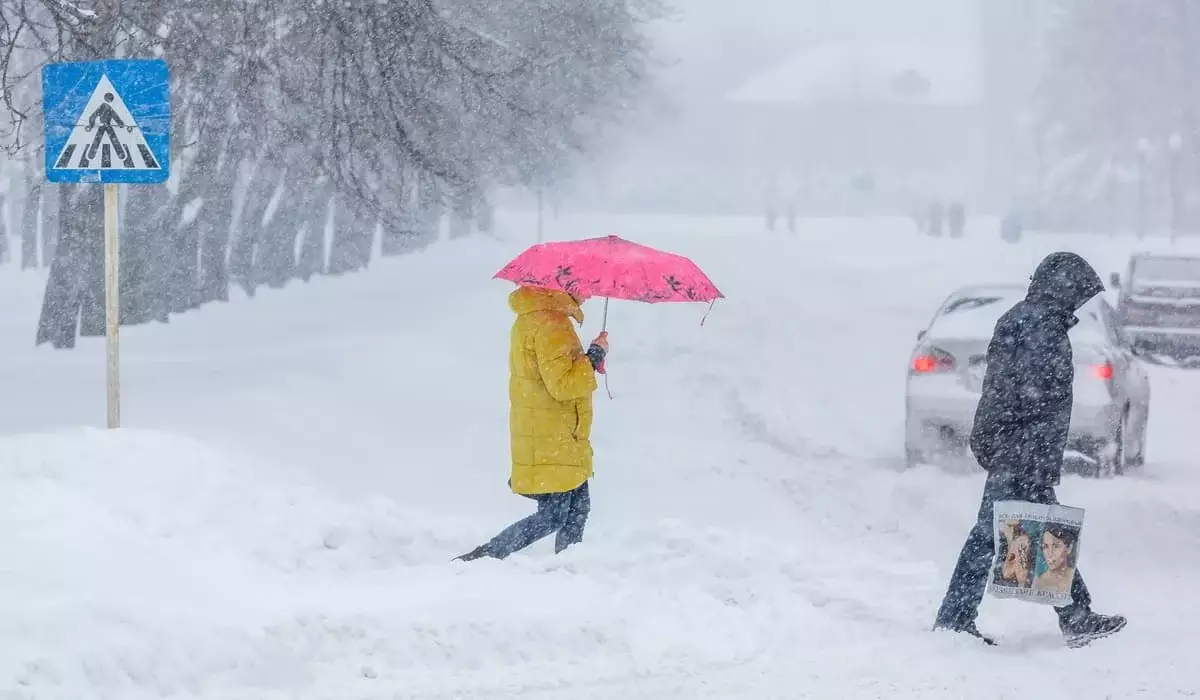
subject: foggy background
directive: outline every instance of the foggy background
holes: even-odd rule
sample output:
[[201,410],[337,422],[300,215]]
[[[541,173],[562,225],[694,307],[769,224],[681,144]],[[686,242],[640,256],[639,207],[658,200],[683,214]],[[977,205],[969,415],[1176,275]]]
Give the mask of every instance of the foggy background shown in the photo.
[[688,4],[656,31],[662,48],[678,61],[663,76],[672,108],[649,113],[636,134],[628,134],[586,185],[573,187],[571,195],[596,207],[704,214],[759,214],[772,200],[777,210],[793,202],[800,214],[853,216],[904,213],[933,201],[964,200],[971,214],[1020,212],[1028,224],[1043,230],[1151,234],[1194,229],[1197,126],[1193,102],[1198,12],[1182,0],[1084,2],[1080,0],[871,0],[721,3],[707,0]]
[[[959,0],[851,0],[835,3],[808,0],[786,3],[757,0],[734,3],[704,0],[680,6],[675,16],[655,27],[661,50],[675,62],[662,73],[666,104],[651,103],[636,133],[626,133],[591,181],[571,188],[571,196],[599,208],[626,207],[663,213],[730,214],[761,213],[767,197],[794,197],[805,215],[906,214],[915,199],[960,197],[995,210],[997,203],[988,199],[979,171],[984,168],[981,56],[981,10],[978,3]],[[928,99],[939,104],[931,108],[900,109],[884,83],[913,70],[933,82]]]
[[44,185],[40,116],[40,66],[48,61],[163,55],[172,66],[176,171],[165,187],[127,187],[123,199],[122,322],[143,324],[228,298],[231,285],[245,290],[364,270],[373,257],[413,253],[437,238],[489,233],[496,209],[694,216],[905,217],[961,202],[970,216],[1018,216],[1029,229],[1080,233],[1185,234],[1195,227],[1200,115],[1193,104],[1200,16],[1185,0],[921,0],[606,2],[567,7],[547,0],[500,0],[482,5],[417,0],[332,6],[311,0],[117,3],[0,0],[0,40],[16,50],[0,55],[6,99],[0,124],[1,257],[28,268],[51,267],[36,342],[71,348],[77,334],[102,334],[99,187]]

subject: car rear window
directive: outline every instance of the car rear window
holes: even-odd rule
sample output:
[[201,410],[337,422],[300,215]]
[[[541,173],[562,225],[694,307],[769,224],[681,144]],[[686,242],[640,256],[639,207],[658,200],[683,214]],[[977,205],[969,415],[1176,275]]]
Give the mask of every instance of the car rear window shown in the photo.
[[955,312],[976,309],[994,304],[1002,300],[1002,296],[984,296],[970,296],[957,298],[950,302],[943,311],[943,315],[947,315]]
[[1105,326],[1101,318],[1101,312],[1099,307],[1089,302],[1077,312],[1075,315],[1079,322],[1075,327],[1093,331],[1104,332]]
[[1145,258],[1137,261],[1134,270],[1134,277],[1141,281],[1163,280],[1182,281],[1195,281],[1200,282],[1200,258]]

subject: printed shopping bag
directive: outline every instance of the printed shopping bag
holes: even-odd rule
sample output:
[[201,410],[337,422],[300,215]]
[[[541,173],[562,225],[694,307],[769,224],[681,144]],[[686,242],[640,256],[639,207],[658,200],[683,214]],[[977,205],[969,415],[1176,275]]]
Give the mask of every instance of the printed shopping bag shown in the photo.
[[1084,509],[1056,504],[1050,505],[1016,501],[997,501],[994,506],[995,552],[987,589],[994,597],[1015,598],[1030,602],[1058,606],[1071,604],[1071,585],[1078,562],[1080,539],[1084,515]]

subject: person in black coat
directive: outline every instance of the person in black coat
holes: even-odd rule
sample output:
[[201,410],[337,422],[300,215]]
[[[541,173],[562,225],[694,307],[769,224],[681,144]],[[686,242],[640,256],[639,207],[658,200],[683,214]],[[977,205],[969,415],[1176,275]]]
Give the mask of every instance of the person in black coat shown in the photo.
[[[998,320],[987,353],[987,366],[969,444],[972,452],[987,475],[977,522],[964,545],[936,620],[935,628],[967,633],[993,644],[976,628],[975,619],[984,594],[994,548],[993,504],[1001,500],[1018,500],[1046,504],[1057,503],[1054,488],[1060,480],[1073,403],[1074,362],[1068,332],[1078,321],[1074,313],[1105,288],[1096,272],[1084,259],[1074,253],[1058,252],[1045,257],[1032,276],[1026,298],[1016,304]],[[1099,615],[1090,610],[1090,595],[1078,571],[1071,586],[1072,604],[1057,609],[1061,631],[1069,646],[1078,646],[1119,631],[1127,623],[1124,617]]]
[[947,221],[950,238],[961,238],[964,234],[966,222],[966,212],[964,204],[959,201],[954,201],[948,204],[947,213]]
[[938,202],[934,202],[929,205],[926,221],[926,230],[928,234],[934,237],[939,237],[942,235],[945,215],[942,205]]

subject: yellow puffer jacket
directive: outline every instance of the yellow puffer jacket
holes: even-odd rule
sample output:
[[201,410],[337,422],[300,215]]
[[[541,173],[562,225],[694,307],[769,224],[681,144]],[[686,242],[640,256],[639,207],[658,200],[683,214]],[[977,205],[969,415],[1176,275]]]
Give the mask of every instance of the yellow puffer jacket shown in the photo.
[[576,488],[592,476],[592,452],[590,436],[593,413],[592,399],[597,383],[593,368],[571,324],[571,319],[583,323],[583,311],[570,295],[560,291],[521,287],[509,296],[509,306],[517,315],[511,334],[510,363],[510,423],[512,464],[511,487],[514,492],[526,495],[567,492]]

